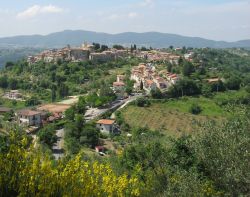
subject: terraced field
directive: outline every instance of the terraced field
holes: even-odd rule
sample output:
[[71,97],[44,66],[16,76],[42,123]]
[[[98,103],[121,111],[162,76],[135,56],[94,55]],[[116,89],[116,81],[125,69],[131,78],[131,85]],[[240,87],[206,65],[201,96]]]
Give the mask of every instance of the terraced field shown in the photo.
[[[199,98],[189,98],[177,100],[171,100],[167,102],[153,102],[150,107],[138,107],[134,105],[130,105],[123,109],[122,112],[126,123],[133,127],[148,127],[153,130],[159,130],[171,135],[178,136],[184,133],[190,133],[194,132],[205,122],[210,121],[214,121],[214,124],[220,124],[227,119],[231,115],[224,109],[215,103],[214,100],[202,97]],[[202,112],[198,115],[194,115],[189,112],[190,107],[193,103],[197,103],[202,107]]]

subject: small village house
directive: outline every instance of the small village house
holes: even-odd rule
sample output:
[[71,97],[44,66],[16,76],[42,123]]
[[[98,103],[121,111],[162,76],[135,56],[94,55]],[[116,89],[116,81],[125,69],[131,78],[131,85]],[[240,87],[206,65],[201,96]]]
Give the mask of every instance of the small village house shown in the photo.
[[6,107],[0,107],[0,115],[4,115],[4,114],[12,112],[11,111],[11,109]]
[[18,111],[16,115],[17,115],[17,120],[20,125],[27,126],[37,126],[39,127],[42,123],[42,119],[41,114],[42,116],[41,112],[37,111],[29,110],[28,109],[24,110]]
[[97,121],[96,125],[98,129],[99,129],[101,133],[110,134],[114,133],[115,129],[115,120],[106,119],[102,119],[98,121]]
[[5,93],[4,96],[6,98],[16,100],[21,100],[22,98],[22,94],[17,90],[10,90],[10,91]]

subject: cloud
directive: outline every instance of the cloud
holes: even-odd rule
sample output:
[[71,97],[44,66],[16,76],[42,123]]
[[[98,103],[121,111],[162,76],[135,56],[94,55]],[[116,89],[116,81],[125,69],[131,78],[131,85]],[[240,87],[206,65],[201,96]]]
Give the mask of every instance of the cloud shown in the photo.
[[139,4],[144,7],[151,6],[153,5],[154,1],[155,0],[145,0]]
[[17,14],[17,18],[20,19],[25,19],[32,18],[36,16],[41,14],[52,13],[60,13],[64,11],[62,8],[52,5],[45,6],[35,5],[33,6],[32,6],[21,12]]
[[136,18],[138,15],[138,13],[134,12],[130,12],[128,15],[129,18]]

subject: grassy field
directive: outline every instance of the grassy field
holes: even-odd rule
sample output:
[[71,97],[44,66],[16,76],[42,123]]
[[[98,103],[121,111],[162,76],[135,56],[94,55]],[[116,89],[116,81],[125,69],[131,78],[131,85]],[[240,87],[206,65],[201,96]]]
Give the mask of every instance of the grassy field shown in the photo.
[[[216,103],[221,100],[226,100],[235,99],[246,95],[246,91],[240,90],[242,91],[229,91],[224,93],[220,93],[216,94],[213,98],[197,97],[188,97],[179,99],[175,99],[162,102],[157,101],[152,103],[150,107],[141,108],[134,105],[130,105],[123,109],[122,112],[126,123],[133,127],[142,127],[146,126],[153,130],[159,130],[171,135],[178,136],[184,133],[190,133],[194,132],[199,128],[201,124],[212,119],[216,124],[220,124],[233,115],[228,112],[221,106]],[[202,111],[199,115],[194,115],[189,112],[190,107],[195,103],[197,103],[201,107]]]

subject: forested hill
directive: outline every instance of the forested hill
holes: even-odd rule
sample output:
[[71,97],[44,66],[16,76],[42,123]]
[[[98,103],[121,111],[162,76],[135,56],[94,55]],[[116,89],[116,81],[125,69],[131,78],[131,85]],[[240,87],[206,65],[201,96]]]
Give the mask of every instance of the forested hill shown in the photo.
[[191,47],[199,47],[224,48],[239,47],[250,48],[250,40],[245,40],[234,42],[217,41],[196,37],[189,37],[173,34],[154,32],[138,33],[132,32],[128,32],[116,34],[99,33],[97,32],[78,30],[66,30],[64,31],[50,34],[45,36],[39,35],[31,35],[0,38],[0,46],[12,45],[17,46],[47,47],[62,47],[68,44],[75,45],[79,45],[86,41],[91,43],[93,42],[97,42],[110,45],[115,44],[120,44],[127,45],[134,44],[146,46],[151,46],[157,48],[161,48],[168,47],[172,45],[176,47],[180,47],[184,46]]

